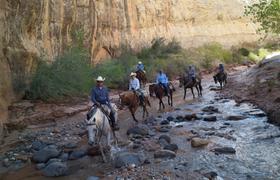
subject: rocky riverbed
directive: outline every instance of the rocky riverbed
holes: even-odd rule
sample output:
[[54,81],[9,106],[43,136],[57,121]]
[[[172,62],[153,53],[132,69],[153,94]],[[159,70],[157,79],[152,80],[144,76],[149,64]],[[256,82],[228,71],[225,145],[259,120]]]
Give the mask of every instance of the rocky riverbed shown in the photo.
[[[254,105],[247,103],[237,103],[233,100],[225,98],[219,91],[209,91],[217,89],[210,77],[205,77],[203,82],[203,97],[194,99],[188,93],[187,100],[183,101],[183,90],[177,89],[175,96],[175,108],[169,108],[164,112],[157,112],[158,100],[152,100],[151,116],[140,123],[135,124],[127,111],[120,111],[119,122],[121,129],[117,134],[119,141],[118,147],[114,147],[112,154],[113,159],[108,163],[103,163],[98,148],[87,146],[86,126],[83,121],[86,112],[81,112],[73,116],[65,118],[54,125],[37,128],[30,128],[20,131],[14,131],[11,136],[7,137],[1,149],[1,156],[0,179],[47,179],[58,176],[56,179],[277,179],[280,175],[280,154],[280,132],[279,127],[269,124],[265,113]],[[141,112],[137,115],[140,117]]]

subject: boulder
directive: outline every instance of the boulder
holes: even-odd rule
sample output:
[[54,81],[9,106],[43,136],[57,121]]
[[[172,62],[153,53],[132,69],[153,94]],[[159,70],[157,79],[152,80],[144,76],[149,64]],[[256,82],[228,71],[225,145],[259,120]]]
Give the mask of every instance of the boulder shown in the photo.
[[206,116],[202,119],[204,120],[202,121],[213,122],[217,121],[217,117],[215,116]]
[[34,141],[33,143],[32,141],[31,147],[33,150],[38,151],[42,149],[47,146],[47,144],[41,141]]
[[171,141],[171,138],[167,135],[162,135],[158,138],[160,139],[158,140],[163,139],[168,143],[172,142]]
[[48,161],[49,159],[58,157],[59,156],[61,152],[57,147],[53,145],[50,145],[38,151],[33,154],[32,160],[37,163],[44,163]]
[[233,148],[231,147],[221,147],[217,148],[214,148],[213,151],[217,153],[226,154],[235,154],[236,152],[237,151]]
[[175,144],[169,144],[163,147],[165,148],[162,149],[169,150],[175,152],[178,150],[178,146]]
[[134,135],[138,135],[145,136],[149,134],[149,128],[146,126],[142,125],[140,126],[139,124],[138,126],[128,129],[127,134],[128,135],[132,134]]
[[189,121],[197,119],[197,117],[195,113],[191,113],[189,114],[185,114],[184,116],[184,120]]
[[128,166],[132,165],[132,164],[136,166],[140,166],[142,163],[141,159],[139,155],[135,153],[126,152],[122,152],[117,154],[114,160],[114,164],[115,168],[127,167]]
[[176,119],[174,117],[170,116],[168,116],[167,119],[169,121],[174,121]]
[[237,121],[246,119],[247,117],[240,115],[231,115],[229,116],[225,119],[232,121]]
[[168,158],[169,159],[177,157],[176,156],[175,152],[168,150],[160,150],[154,153],[154,158]]
[[169,123],[169,121],[168,120],[164,120],[160,122],[160,125],[168,125]]
[[70,154],[68,159],[70,160],[74,160],[84,157],[86,154],[87,156],[87,150],[85,150],[81,149],[81,150],[74,151]]
[[214,113],[219,113],[219,109],[214,107],[215,106],[207,106],[202,109],[203,112]]
[[192,138],[191,141],[191,146],[197,148],[198,147],[202,147],[207,145],[211,142],[210,141],[205,139],[199,138],[195,137],[197,138]]
[[68,169],[67,165],[65,164],[67,163],[58,162],[55,162],[51,163],[45,167],[42,171],[44,176],[50,177],[54,177],[63,176],[67,175]]

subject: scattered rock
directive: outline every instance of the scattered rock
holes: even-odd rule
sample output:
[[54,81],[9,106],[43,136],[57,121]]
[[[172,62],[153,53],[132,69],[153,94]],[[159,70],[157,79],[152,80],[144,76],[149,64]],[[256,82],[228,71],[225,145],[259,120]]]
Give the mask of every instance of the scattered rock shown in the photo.
[[32,160],[37,163],[44,163],[48,161],[49,159],[58,157],[59,156],[61,151],[60,150],[59,151],[57,147],[53,145],[50,145],[38,151],[33,154]]
[[136,165],[137,166],[141,165],[142,164],[141,159],[138,155],[139,154],[126,152],[122,152],[118,154],[117,154],[114,160],[114,166],[117,168],[126,167],[132,164]]
[[163,139],[159,139],[158,143],[159,143],[161,147],[164,147],[169,144],[166,140],[162,138]]
[[169,144],[164,147],[165,150],[169,150],[175,152],[178,150],[178,146],[175,144]]
[[160,132],[164,133],[169,132],[170,129],[166,127],[161,127],[157,130]]
[[236,152],[236,150],[234,148],[230,147],[219,147],[221,148],[217,148],[213,149],[214,152],[224,154],[235,154]]
[[260,117],[264,117],[267,115],[263,112],[252,112],[248,114],[251,116]]
[[87,151],[82,149],[80,150],[74,151],[70,154],[68,159],[70,160],[74,160],[84,157],[87,153]]
[[215,116],[207,116],[203,118],[203,120],[209,122],[213,122],[217,121],[217,117]]
[[242,120],[246,119],[247,117],[240,115],[231,115],[226,118],[226,119],[231,121],[235,121]]
[[4,167],[8,167],[12,164],[11,163],[8,158],[5,158],[2,162],[2,163]]
[[140,126],[139,124],[138,126],[128,129],[127,134],[128,135],[132,134],[136,134],[139,135],[144,136],[149,134],[149,128],[146,126],[142,125]]
[[214,113],[219,113],[219,109],[214,107],[215,106],[207,106],[202,109],[203,112]]
[[100,178],[96,176],[91,176],[86,179],[87,180],[100,180]]
[[65,153],[61,154],[62,155],[58,158],[61,159],[63,161],[67,161],[69,157],[69,154],[68,153]]
[[182,125],[177,125],[174,127],[178,128],[182,128],[184,126]]
[[217,173],[212,171],[212,172],[205,173],[204,176],[210,180],[214,180],[218,175]]
[[44,163],[40,163],[36,164],[36,169],[39,170],[40,170],[46,167],[46,164]]
[[187,114],[184,116],[184,120],[189,121],[197,119],[197,117],[195,113],[191,113],[193,114]]
[[44,176],[50,177],[54,177],[63,176],[67,175],[68,169],[67,165],[65,164],[67,163],[58,162],[54,162],[52,163],[51,163],[43,169],[43,172],[42,170]]
[[172,142],[171,141],[171,138],[167,135],[162,135],[158,138],[160,139],[158,140],[163,139],[168,143]]
[[73,149],[77,147],[78,146],[77,143],[71,142],[69,143],[65,145],[64,144],[64,148],[71,149]]
[[33,143],[32,141],[31,147],[32,149],[38,151],[42,149],[47,146],[47,144],[41,141],[34,141]]
[[168,150],[160,150],[154,153],[154,158],[175,158],[176,156],[175,152]]
[[169,123],[169,121],[168,120],[164,120],[159,123],[162,125],[168,125]]
[[174,117],[170,116],[168,116],[167,119],[169,121],[174,121],[176,119]]
[[198,138],[192,138],[191,141],[191,146],[196,148],[197,147],[202,147],[207,145],[211,142],[209,140]]

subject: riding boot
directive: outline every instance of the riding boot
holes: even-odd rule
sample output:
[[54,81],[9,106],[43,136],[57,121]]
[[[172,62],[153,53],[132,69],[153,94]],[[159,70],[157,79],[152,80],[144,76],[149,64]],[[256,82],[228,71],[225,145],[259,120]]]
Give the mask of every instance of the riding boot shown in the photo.
[[115,121],[115,117],[114,113],[111,112],[110,115],[110,120],[112,128],[114,131],[119,130],[119,128]]

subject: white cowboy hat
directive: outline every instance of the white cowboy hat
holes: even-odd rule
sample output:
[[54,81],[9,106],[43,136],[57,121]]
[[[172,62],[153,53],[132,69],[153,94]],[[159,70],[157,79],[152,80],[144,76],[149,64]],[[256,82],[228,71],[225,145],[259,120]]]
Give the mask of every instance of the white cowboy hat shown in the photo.
[[142,64],[141,60],[140,62],[139,60],[138,64]]
[[129,75],[132,76],[136,76],[136,73],[133,72]]
[[102,81],[100,82],[106,81],[104,80],[106,79],[101,76],[97,76],[99,77],[95,80],[98,81]]

